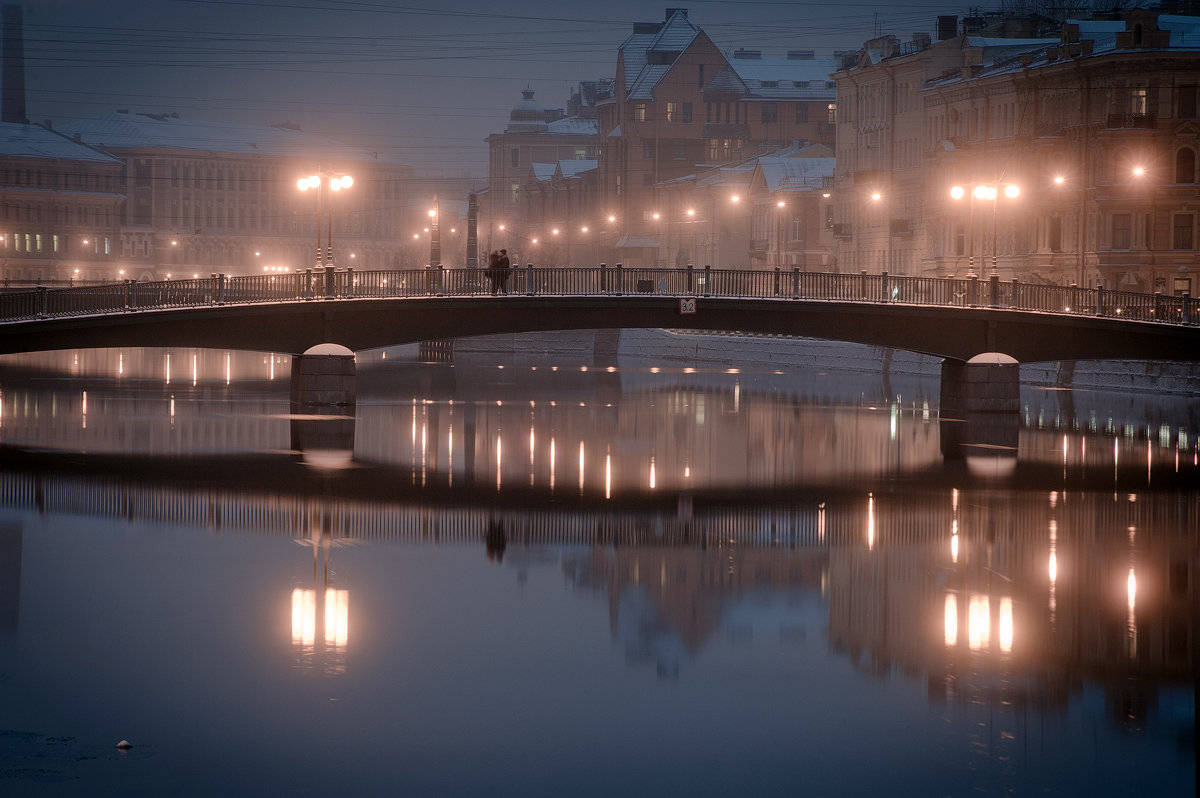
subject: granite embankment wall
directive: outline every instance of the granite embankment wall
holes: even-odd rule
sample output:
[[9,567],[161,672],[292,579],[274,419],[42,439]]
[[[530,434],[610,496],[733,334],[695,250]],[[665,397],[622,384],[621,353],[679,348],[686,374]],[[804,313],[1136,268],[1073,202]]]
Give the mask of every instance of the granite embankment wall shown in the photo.
[[[884,348],[805,338],[693,333],[658,329],[515,334],[462,339],[454,343],[454,351],[461,355],[483,355],[518,363],[543,361],[549,355],[623,366],[678,364],[692,367],[734,365],[745,370],[777,370],[877,374],[893,379],[919,378],[941,379],[940,358]],[[1145,392],[1200,398],[1200,363],[1165,361],[1104,361],[1022,363],[1019,376],[1023,385],[1037,388]]]

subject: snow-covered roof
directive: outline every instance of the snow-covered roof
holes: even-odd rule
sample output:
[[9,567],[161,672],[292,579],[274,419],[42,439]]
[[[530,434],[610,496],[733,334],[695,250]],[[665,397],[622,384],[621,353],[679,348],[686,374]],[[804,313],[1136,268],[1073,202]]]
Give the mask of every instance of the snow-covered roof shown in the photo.
[[621,46],[627,98],[631,100],[652,100],[654,89],[671,68],[675,61],[691,44],[700,33],[699,28],[692,24],[684,10],[675,9],[669,18],[653,33],[634,32]]
[[598,135],[598,122],[594,119],[586,119],[579,116],[571,116],[548,123],[545,132],[549,134],[564,135]]
[[828,178],[833,178],[835,158],[797,157],[765,157],[760,159],[759,166],[769,192],[792,190],[821,188]]
[[114,149],[173,149],[287,157],[309,157],[318,152],[324,157],[363,161],[383,161],[373,151],[344,144],[322,136],[283,126],[258,126],[235,123],[182,119],[175,116],[146,115],[119,112],[62,125],[57,129],[69,135],[78,135],[84,142],[93,146]]
[[32,158],[42,158],[109,163],[122,163],[119,159],[78,142],[56,132],[37,125],[10,123],[0,123],[0,156]]
[[734,58],[729,60],[730,65],[753,96],[786,99],[833,99],[836,93],[830,75],[837,71],[835,59],[753,58]]
[[541,182],[552,180],[557,168],[557,163],[535,163],[532,164],[532,169],[535,179]]

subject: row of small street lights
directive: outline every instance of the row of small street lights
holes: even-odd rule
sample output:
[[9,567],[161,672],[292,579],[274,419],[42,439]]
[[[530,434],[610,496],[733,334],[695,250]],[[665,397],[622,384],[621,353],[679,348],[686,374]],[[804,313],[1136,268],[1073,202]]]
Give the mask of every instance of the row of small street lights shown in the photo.
[[[334,266],[332,238],[333,220],[333,198],[335,194],[351,188],[354,183],[353,177],[347,174],[321,171],[298,179],[297,187],[301,192],[313,191],[317,199],[317,240],[316,267]],[[969,272],[974,275],[974,205],[976,200],[992,203],[992,271],[997,271],[996,222],[998,200],[1001,195],[1009,199],[1017,199],[1022,191],[1016,183],[993,182],[969,185],[954,185],[949,191],[949,196],[957,202],[967,197],[970,201],[970,215],[968,255]],[[326,232],[323,249],[321,232],[322,210],[322,195],[326,195]],[[868,196],[873,203],[881,202],[884,196],[881,191],[874,191]],[[1135,177],[1144,177],[1145,169],[1139,166],[1130,170]],[[655,222],[661,221],[663,213],[653,210],[648,216]],[[729,203],[733,205],[740,203],[742,197],[735,193],[729,195]],[[690,206],[683,215],[694,220],[697,210]],[[1065,184],[1065,178],[1059,174],[1052,179],[1057,187]],[[264,271],[289,271],[286,267],[268,267]],[[561,228],[555,226],[549,233],[555,237],[560,236]],[[430,209],[428,213],[436,225],[437,209]],[[580,233],[587,234],[591,228],[586,224],[579,227]],[[787,201],[778,200],[775,205],[781,209],[787,207]],[[609,214],[606,219],[610,223],[615,223],[617,216]],[[532,245],[538,245],[539,239],[535,237],[528,239]],[[502,233],[507,228],[503,223],[496,228]],[[421,233],[413,233],[413,240],[420,240]],[[432,227],[425,227],[423,232],[430,235]],[[828,198],[831,192],[825,191],[821,197]],[[179,243],[173,239],[172,247]]]

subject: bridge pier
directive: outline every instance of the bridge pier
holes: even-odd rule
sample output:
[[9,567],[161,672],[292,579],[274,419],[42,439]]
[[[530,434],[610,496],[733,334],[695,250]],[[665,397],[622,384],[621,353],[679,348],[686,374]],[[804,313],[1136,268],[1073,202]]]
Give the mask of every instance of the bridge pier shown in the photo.
[[294,412],[321,406],[352,406],[356,405],[355,362],[353,351],[336,344],[321,344],[307,350],[303,355],[293,358],[291,373],[291,405]]
[[987,353],[973,358],[969,361],[943,360],[941,373],[939,423],[941,451],[946,461],[965,461],[969,471],[983,476],[998,477],[1006,475],[1015,467],[1020,427],[1019,363],[1009,356],[997,353]]
[[303,453],[306,461],[323,468],[347,467],[352,460],[354,447],[356,391],[355,382],[355,362],[353,352],[339,345],[323,344],[310,349],[304,354],[293,358],[291,374],[291,418],[290,428],[292,448]]
[[997,353],[986,353],[972,358],[966,362],[948,359],[943,360],[941,369],[940,402],[942,416],[967,413],[1018,413],[1020,408],[1019,379],[1019,363],[1009,356]]

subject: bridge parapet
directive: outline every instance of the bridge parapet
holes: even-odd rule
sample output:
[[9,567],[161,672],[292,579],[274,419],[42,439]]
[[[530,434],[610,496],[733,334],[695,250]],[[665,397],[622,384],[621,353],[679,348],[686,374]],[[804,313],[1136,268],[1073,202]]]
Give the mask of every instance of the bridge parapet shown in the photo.
[[[1072,316],[1086,316],[1190,326],[1200,323],[1192,297],[1025,283],[998,279],[918,277],[878,274],[847,274],[791,270],[790,279],[778,269],[757,270],[673,268],[667,269],[627,268],[618,263],[615,267],[526,267],[512,269],[511,294],[529,296],[585,296],[647,293],[660,295],[768,299],[825,300],[844,302],[887,303],[937,307],[980,307]],[[0,292],[0,323],[39,319],[220,305],[362,298],[401,298],[490,295],[483,269],[446,269],[440,266],[413,270],[356,271],[327,269],[281,274],[230,276],[222,274],[179,280],[15,289]]]

